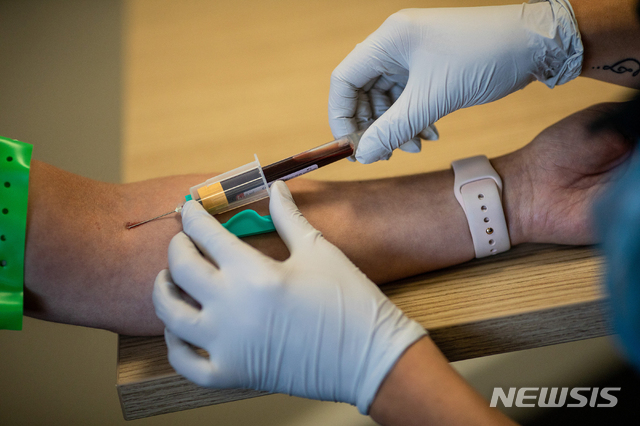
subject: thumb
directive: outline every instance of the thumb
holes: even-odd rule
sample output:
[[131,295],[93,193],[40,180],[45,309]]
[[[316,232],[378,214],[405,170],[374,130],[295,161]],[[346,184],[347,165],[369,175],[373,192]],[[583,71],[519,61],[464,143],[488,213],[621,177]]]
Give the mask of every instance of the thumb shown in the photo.
[[404,91],[385,113],[380,116],[368,129],[361,138],[355,156],[358,161],[364,164],[372,163],[381,159],[388,158],[393,151],[414,138],[427,126],[426,119],[415,104],[415,96],[412,96],[412,88],[409,83]]
[[292,254],[310,236],[321,237],[322,234],[310,224],[298,209],[286,184],[282,181],[276,181],[271,187],[271,195],[269,207],[271,216],[275,227],[278,233]]

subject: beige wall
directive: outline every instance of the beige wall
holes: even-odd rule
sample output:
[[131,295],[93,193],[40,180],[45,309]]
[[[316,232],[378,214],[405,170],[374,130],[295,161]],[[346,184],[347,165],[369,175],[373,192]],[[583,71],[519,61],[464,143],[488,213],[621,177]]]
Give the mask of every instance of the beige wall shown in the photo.
[[122,39],[121,1],[115,0],[94,2],[65,0],[61,1],[0,1],[0,131],[2,135],[25,141],[34,145],[34,158],[53,164],[66,170],[97,179],[115,182],[120,181],[121,123],[121,59]]

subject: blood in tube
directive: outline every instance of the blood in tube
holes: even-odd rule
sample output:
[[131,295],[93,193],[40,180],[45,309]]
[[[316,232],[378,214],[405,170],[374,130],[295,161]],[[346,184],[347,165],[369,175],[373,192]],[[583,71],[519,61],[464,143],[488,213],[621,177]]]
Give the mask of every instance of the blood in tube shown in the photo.
[[209,212],[227,211],[227,206],[231,206],[246,199],[250,202],[249,198],[260,199],[253,196],[266,189],[265,180],[268,187],[277,180],[288,180],[304,174],[352,155],[354,151],[354,145],[359,139],[362,132],[349,135],[304,152],[300,153],[264,167],[261,174],[260,167],[256,160],[256,164],[250,163],[251,167],[237,173],[230,172],[231,175],[218,181],[197,187],[197,192],[200,197],[194,199],[201,202]]
[[353,147],[347,138],[342,138],[287,158],[272,164],[263,167],[263,172],[268,183],[270,184],[277,180],[288,180],[347,157],[353,154]]

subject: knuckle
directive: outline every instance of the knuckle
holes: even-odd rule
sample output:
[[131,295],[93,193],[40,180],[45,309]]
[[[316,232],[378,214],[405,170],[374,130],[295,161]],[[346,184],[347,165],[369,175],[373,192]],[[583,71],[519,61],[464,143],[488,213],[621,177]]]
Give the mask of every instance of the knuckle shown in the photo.
[[317,229],[313,228],[308,230],[308,232],[304,235],[304,239],[310,246],[314,246],[318,244],[324,244],[320,241],[325,241],[324,237],[321,231]]
[[413,14],[411,9],[402,9],[389,16],[385,22],[388,22],[392,24],[401,25],[409,24],[413,22]]
[[165,278],[160,276],[166,271],[162,271],[156,279],[154,283],[154,287],[152,293],[152,301],[157,312],[162,313],[166,310],[166,300],[168,292],[167,289],[169,284]]
[[154,303],[162,303],[163,299],[164,288],[164,280],[160,280],[160,274],[156,279],[154,283],[154,287],[152,293],[152,299]]
[[169,281],[170,281],[170,276],[168,273],[168,269],[162,269],[157,275],[154,281],[154,289],[155,289],[160,286]]
[[167,357],[170,364],[174,369],[174,370],[179,371],[180,369],[180,359],[175,348],[169,346],[168,349]]
[[175,311],[167,316],[167,321],[165,321],[165,325],[170,329],[177,330],[184,330],[185,328],[189,328],[194,326],[194,319],[187,315],[179,311]]
[[234,244],[234,238],[222,238],[226,236],[220,234],[217,230],[211,229],[207,229],[202,231],[202,242],[205,247],[210,250],[215,251],[229,247]]
[[198,374],[193,376],[190,380],[200,387],[209,387],[210,385],[208,378],[205,374]]
[[184,243],[186,235],[184,232],[179,232],[179,233],[173,236],[169,244],[169,251],[178,251],[180,250],[179,246]]
[[152,299],[154,307],[155,312],[158,318],[164,323],[166,323],[166,318],[168,314],[168,310],[162,297],[161,298],[155,290],[152,295]]
[[177,313],[175,312],[171,312],[166,308],[168,307],[164,307],[162,310],[163,315],[161,319],[165,325],[165,327],[171,330],[175,330],[178,323],[177,318]]
[[272,286],[272,282],[273,283],[277,281],[277,277],[271,274],[267,274],[259,273],[261,274],[256,274],[251,277],[251,283],[254,288],[262,289],[266,289]]
[[324,237],[322,233],[319,230],[315,229],[309,233],[309,237],[313,244],[317,244],[321,241],[324,241]]
[[184,215],[182,220],[184,232],[188,235],[195,233],[200,233],[204,231],[202,230],[208,229],[210,225],[209,220],[212,217],[206,212],[195,211],[197,212],[192,212],[185,216]]
[[197,224],[199,217],[196,213],[190,212],[187,214],[182,216],[182,223],[184,232],[187,233],[191,232],[192,228],[194,228]]
[[170,267],[170,271],[171,277],[174,282],[178,283],[186,278],[191,271],[191,266],[189,260],[183,257],[181,257],[172,262]]
[[201,372],[195,376],[193,381],[198,385],[202,387],[215,387],[215,376],[210,368],[205,371]]
[[280,268],[268,266],[265,266],[256,271],[257,273],[253,274],[251,278],[251,282],[254,287],[263,291],[269,291],[281,287],[285,281],[285,277],[283,272]]
[[185,257],[185,249],[193,246],[193,243],[189,237],[185,234],[181,232],[173,237],[169,243],[168,252],[169,260],[170,264],[176,261]]
[[184,313],[178,313],[176,316],[176,323],[180,325],[183,329],[189,328],[187,329],[192,329],[198,326],[200,321],[198,316],[188,315]]
[[[168,360],[170,365],[172,366],[175,371],[184,376],[186,372],[183,367],[183,358],[180,349],[174,348],[169,348],[167,355]],[[186,377],[190,380],[195,381],[194,379],[197,379],[197,377]]]
[[205,235],[202,239],[203,248],[206,250],[205,257],[209,260],[217,263],[221,254],[226,253],[233,253],[243,249],[242,244],[244,244],[242,241],[234,236],[222,236],[217,233],[212,232]]
[[330,82],[333,87],[337,84],[343,83],[345,81],[344,76],[342,70],[342,65],[338,65],[332,72],[330,76]]

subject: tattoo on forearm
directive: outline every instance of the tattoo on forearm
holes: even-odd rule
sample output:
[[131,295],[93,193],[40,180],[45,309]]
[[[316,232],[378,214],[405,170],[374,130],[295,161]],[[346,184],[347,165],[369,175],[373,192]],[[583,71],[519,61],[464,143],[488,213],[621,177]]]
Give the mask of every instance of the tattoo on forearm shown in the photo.
[[[640,74],[640,63],[637,59],[631,58],[628,58],[621,60],[612,65],[603,65],[602,70],[609,70],[615,73],[619,74],[623,74],[628,72],[632,73],[631,76],[635,77]],[[597,67],[592,67],[592,69],[601,69],[598,65]]]

